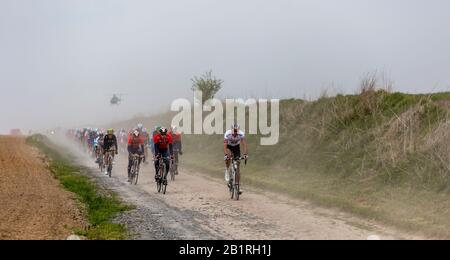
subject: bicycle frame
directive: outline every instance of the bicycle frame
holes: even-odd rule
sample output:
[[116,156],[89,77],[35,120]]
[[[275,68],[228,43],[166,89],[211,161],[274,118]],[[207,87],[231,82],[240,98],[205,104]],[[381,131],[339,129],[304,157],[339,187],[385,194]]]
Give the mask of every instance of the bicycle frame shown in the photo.
[[240,192],[240,161],[242,160],[246,160],[246,158],[244,157],[237,157],[239,158],[227,159],[232,161],[231,166],[230,185],[230,187],[231,199],[236,198],[234,199],[239,200]]
[[[158,159],[158,170],[157,175],[158,177],[156,181],[158,193],[159,192],[163,191],[162,192],[164,195],[166,193],[167,183],[167,176],[170,170],[168,171],[166,167],[167,166],[166,163],[167,160],[170,160],[170,158],[166,157],[161,157],[159,158]],[[162,168],[163,170],[162,175],[160,174],[161,170]],[[169,168],[170,166],[170,161],[169,163]]]
[[133,154],[132,157],[132,166],[130,174],[132,174],[128,177],[130,177],[130,183],[133,184],[137,185],[140,168],[140,163],[142,159],[145,156],[137,154]]

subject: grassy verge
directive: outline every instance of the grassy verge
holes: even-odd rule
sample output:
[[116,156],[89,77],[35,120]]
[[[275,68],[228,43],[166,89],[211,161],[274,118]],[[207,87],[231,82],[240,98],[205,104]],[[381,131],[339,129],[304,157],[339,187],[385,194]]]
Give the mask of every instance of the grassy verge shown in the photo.
[[111,219],[119,213],[128,210],[130,207],[122,203],[112,194],[98,187],[87,177],[81,174],[81,168],[72,164],[69,159],[65,158],[58,150],[45,136],[39,135],[33,135],[27,139],[27,143],[36,147],[50,160],[50,170],[63,186],[67,190],[76,194],[81,203],[85,206],[85,210],[90,227],[86,230],[76,230],[76,234],[84,236],[91,240],[115,240],[126,239],[128,235],[123,225],[112,223]]

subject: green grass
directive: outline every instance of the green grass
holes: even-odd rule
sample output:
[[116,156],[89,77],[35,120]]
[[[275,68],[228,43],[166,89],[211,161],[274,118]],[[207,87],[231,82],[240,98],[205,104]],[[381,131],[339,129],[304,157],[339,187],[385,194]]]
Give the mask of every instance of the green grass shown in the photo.
[[27,139],[28,143],[38,148],[46,157],[50,159],[50,170],[65,189],[77,195],[78,200],[85,206],[86,216],[90,226],[87,230],[76,230],[76,234],[84,236],[91,240],[118,240],[125,239],[129,236],[123,225],[112,223],[111,220],[118,214],[131,208],[120,202],[115,195],[102,189],[97,186],[87,177],[81,174],[82,169],[72,164],[69,159],[65,158],[46,137],[39,135],[35,135]]

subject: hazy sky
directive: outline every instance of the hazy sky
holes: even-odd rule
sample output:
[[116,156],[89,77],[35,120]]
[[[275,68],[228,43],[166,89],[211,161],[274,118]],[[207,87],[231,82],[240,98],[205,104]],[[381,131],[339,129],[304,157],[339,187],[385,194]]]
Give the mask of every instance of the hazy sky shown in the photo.
[[[446,0],[194,0],[0,0],[0,134],[14,127],[27,129],[95,122],[102,123],[140,113],[147,114],[166,109],[174,98],[190,96],[190,78],[211,69],[226,82],[220,96],[316,97],[322,90],[332,85],[342,92],[353,92],[363,74],[378,69],[388,72],[394,81],[396,91],[423,92],[448,90],[450,83],[450,1]],[[109,102],[110,96],[118,92],[127,94],[121,107],[110,107]]]

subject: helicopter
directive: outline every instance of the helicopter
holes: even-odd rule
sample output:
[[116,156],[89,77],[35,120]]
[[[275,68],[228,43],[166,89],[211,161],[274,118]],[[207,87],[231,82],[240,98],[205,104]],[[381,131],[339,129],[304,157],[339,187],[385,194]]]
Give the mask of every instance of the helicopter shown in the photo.
[[122,101],[122,94],[113,94],[112,99],[111,97],[110,104],[113,105],[120,105],[120,104]]

